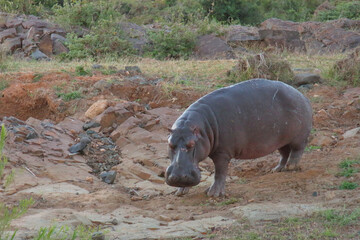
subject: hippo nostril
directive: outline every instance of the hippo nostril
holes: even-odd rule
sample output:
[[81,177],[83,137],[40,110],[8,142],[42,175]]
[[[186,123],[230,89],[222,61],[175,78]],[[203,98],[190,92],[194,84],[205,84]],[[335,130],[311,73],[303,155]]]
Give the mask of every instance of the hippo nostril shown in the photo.
[[191,176],[194,178],[197,178],[198,176],[198,174],[196,170],[192,170],[191,172]]

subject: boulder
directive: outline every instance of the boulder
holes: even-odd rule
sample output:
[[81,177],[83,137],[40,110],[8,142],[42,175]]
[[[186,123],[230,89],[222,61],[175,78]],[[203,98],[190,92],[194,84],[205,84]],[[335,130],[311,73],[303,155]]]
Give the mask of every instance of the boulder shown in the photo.
[[4,52],[9,53],[13,53],[16,49],[21,48],[22,44],[22,39],[19,37],[15,38],[10,38],[5,40],[1,45],[1,50]]
[[301,40],[300,41],[300,36],[298,31],[288,30],[280,30],[264,29],[260,29],[259,32],[260,39],[265,42],[268,46],[272,46],[277,47],[282,49],[286,49],[292,51],[302,51],[302,52],[306,51],[305,42]]
[[119,23],[121,30],[124,32],[127,39],[132,45],[135,50],[141,55],[144,51],[145,46],[150,42],[148,38],[147,30],[145,27],[137,25],[138,24],[127,22],[121,22],[123,23]]
[[23,28],[28,29],[32,28],[30,27],[43,28],[47,27],[50,25],[46,22],[41,20],[30,20],[22,22],[22,24]]
[[93,103],[85,113],[85,116],[88,118],[92,119],[99,115],[100,114],[105,111],[105,110],[109,105],[109,101],[107,100],[98,100],[97,102]]
[[1,32],[0,33],[0,43],[5,42],[3,41],[9,38],[13,38],[16,37],[17,33],[15,28],[10,28],[5,30]]
[[40,41],[40,37],[43,33],[43,29],[40,29],[35,27],[31,27],[28,31],[26,35],[26,39],[37,42]]
[[195,47],[195,56],[199,59],[205,60],[208,59],[231,59],[235,58],[235,55],[230,46],[223,40],[222,39],[211,34],[212,35],[205,35],[198,38],[197,43]]
[[228,32],[226,36],[227,44],[234,48],[243,45],[244,43],[248,43],[259,42],[260,40],[259,31],[257,27],[250,27],[238,25],[232,25],[234,26],[230,26]]
[[63,41],[59,39],[55,39],[53,42],[53,47],[52,45],[53,53],[53,54],[57,55],[63,53],[68,53],[69,51],[69,49],[64,45]]
[[9,18],[6,20],[6,24],[5,24],[7,28],[15,28],[20,25],[22,24],[23,20],[22,18]]
[[37,49],[30,55],[32,59],[39,60],[50,60],[47,55],[46,55],[38,49]]
[[43,35],[40,40],[40,41],[38,45],[40,51],[41,51],[48,56],[51,56],[53,52],[53,43],[50,35]]
[[294,78],[294,84],[295,86],[299,86],[309,84],[321,83],[322,81],[320,75],[312,73],[298,73],[300,74],[296,74]]

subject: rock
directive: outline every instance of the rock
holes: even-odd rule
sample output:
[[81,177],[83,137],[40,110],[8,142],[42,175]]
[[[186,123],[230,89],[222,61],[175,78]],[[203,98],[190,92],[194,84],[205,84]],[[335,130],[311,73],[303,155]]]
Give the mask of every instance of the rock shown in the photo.
[[356,127],[358,128],[354,128],[345,132],[343,135],[344,139],[353,137],[360,131],[360,127]]
[[173,220],[171,218],[164,215],[159,215],[158,218],[159,221],[171,222]]
[[[94,69],[103,69],[104,67],[102,65],[98,64],[93,64],[92,67]],[[101,80],[100,79],[100,81],[101,81]]]
[[137,66],[125,66],[125,71],[129,71],[127,72],[135,74],[140,74],[142,73],[139,67]]
[[[97,81],[94,85],[94,88],[99,90],[102,91],[107,90],[105,89],[110,89],[113,84],[105,80],[101,80]],[[100,64],[99,66],[101,66]]]
[[309,144],[315,146],[319,146],[323,147],[333,145],[335,142],[335,140],[329,136],[321,134],[315,136],[314,137]]
[[3,31],[0,32],[0,43],[2,43],[5,39],[12,38],[16,37],[17,33],[15,28],[10,28],[8,29],[7,29]]
[[51,40],[54,41],[58,40],[63,43],[66,42],[66,38],[64,36],[54,33],[52,33],[51,36]]
[[31,58],[37,60],[50,60],[49,57],[42,52],[38,49],[37,49],[31,54]]
[[265,221],[278,220],[284,218],[288,218],[291,216],[304,216],[320,210],[323,208],[320,205],[310,204],[281,203],[253,203],[245,206],[241,206],[229,209],[236,215],[240,215],[247,218],[250,222],[254,223],[260,221]]
[[296,31],[282,30],[260,29],[259,32],[260,39],[265,42],[268,46],[272,46],[277,47],[282,49],[286,49],[292,51],[300,51],[298,52],[306,51],[305,42],[301,40],[300,41],[300,37],[299,32]]
[[63,53],[68,53],[69,51],[69,50],[60,39],[57,39],[53,41],[52,52],[53,54],[57,55]]
[[26,35],[26,39],[37,42],[40,41],[40,37],[43,33],[43,29],[40,29],[35,27],[31,27],[27,33]]
[[311,73],[298,73],[300,74],[296,74],[294,78],[294,84],[295,86],[299,86],[309,84],[321,83],[322,81],[320,75]]
[[23,20],[24,19],[18,18],[8,18],[6,21],[6,27],[9,28],[15,28],[20,25],[22,24]]
[[50,56],[53,54],[53,43],[50,35],[46,35],[42,36],[38,45],[40,51],[42,51],[45,55]]
[[91,141],[91,139],[87,137],[84,137],[80,139],[80,142],[70,147],[68,150],[69,151],[71,155],[82,153],[83,151]]
[[93,103],[85,113],[85,116],[88,118],[92,119],[94,118],[105,111],[106,107],[107,109],[109,105],[109,101],[107,100],[98,100],[97,102]]
[[175,208],[174,209],[174,205],[170,204],[167,204],[165,208],[168,210],[174,210]]
[[30,29],[32,27],[41,28],[45,28],[49,26],[49,24],[47,22],[39,20],[30,20],[22,22],[22,24],[23,28],[28,29]]
[[22,44],[22,39],[19,37],[15,38],[9,38],[4,41],[1,45],[1,50],[6,53],[12,53],[17,49],[21,48]]
[[232,25],[233,26],[230,26],[226,37],[227,41],[227,44],[234,48],[241,46],[245,43],[249,44],[260,41],[259,31],[258,28],[254,27],[250,27],[238,25]]
[[96,232],[92,234],[91,239],[92,240],[105,240],[105,235],[101,232]]
[[100,126],[100,124],[96,122],[92,121],[90,122],[88,122],[84,124],[82,128],[83,128],[84,131],[86,131],[91,128],[95,128]]
[[[122,123],[112,132],[110,136],[113,141],[115,141],[121,136],[126,136],[130,130],[138,126],[141,122],[142,121],[137,118],[132,116],[128,118]],[[127,112],[123,112],[127,115],[129,114]]]
[[100,174],[100,178],[106,183],[111,184],[113,184],[116,178],[116,176],[117,172],[115,171],[110,171],[108,172],[103,172]]
[[204,60],[207,59],[231,59],[235,58],[235,55],[231,47],[223,40],[213,35],[203,35],[205,36],[200,36],[197,41],[195,48],[195,54],[196,58]]

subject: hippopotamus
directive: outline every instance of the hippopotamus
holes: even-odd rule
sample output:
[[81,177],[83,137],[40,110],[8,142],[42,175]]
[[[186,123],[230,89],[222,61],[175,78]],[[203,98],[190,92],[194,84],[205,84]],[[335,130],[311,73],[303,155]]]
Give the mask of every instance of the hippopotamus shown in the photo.
[[190,187],[199,184],[201,176],[198,163],[208,157],[212,159],[215,167],[214,183],[206,190],[208,196],[217,197],[225,195],[225,185],[229,162],[233,159],[251,159],[263,157],[279,149],[281,158],[278,164],[272,171],[277,172],[284,170],[296,170],[300,169],[298,164],[306,146],[312,126],[312,108],[308,99],[296,89],[282,82],[263,79],[253,79],[216,90],[202,97],[188,107],[172,126],[168,140],[170,164],[167,168],[165,173],[166,183],[171,186],[178,187],[176,195],[182,195],[187,193]]

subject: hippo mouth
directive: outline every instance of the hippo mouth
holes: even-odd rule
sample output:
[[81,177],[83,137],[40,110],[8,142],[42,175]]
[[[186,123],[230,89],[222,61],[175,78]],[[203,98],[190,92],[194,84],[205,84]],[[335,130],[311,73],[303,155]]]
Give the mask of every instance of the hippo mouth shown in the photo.
[[185,171],[186,170],[176,168],[172,165],[170,165],[167,169],[165,175],[166,182],[169,186],[178,187],[189,187],[198,185],[200,183],[201,177],[200,171],[198,167],[194,167],[193,169]]

